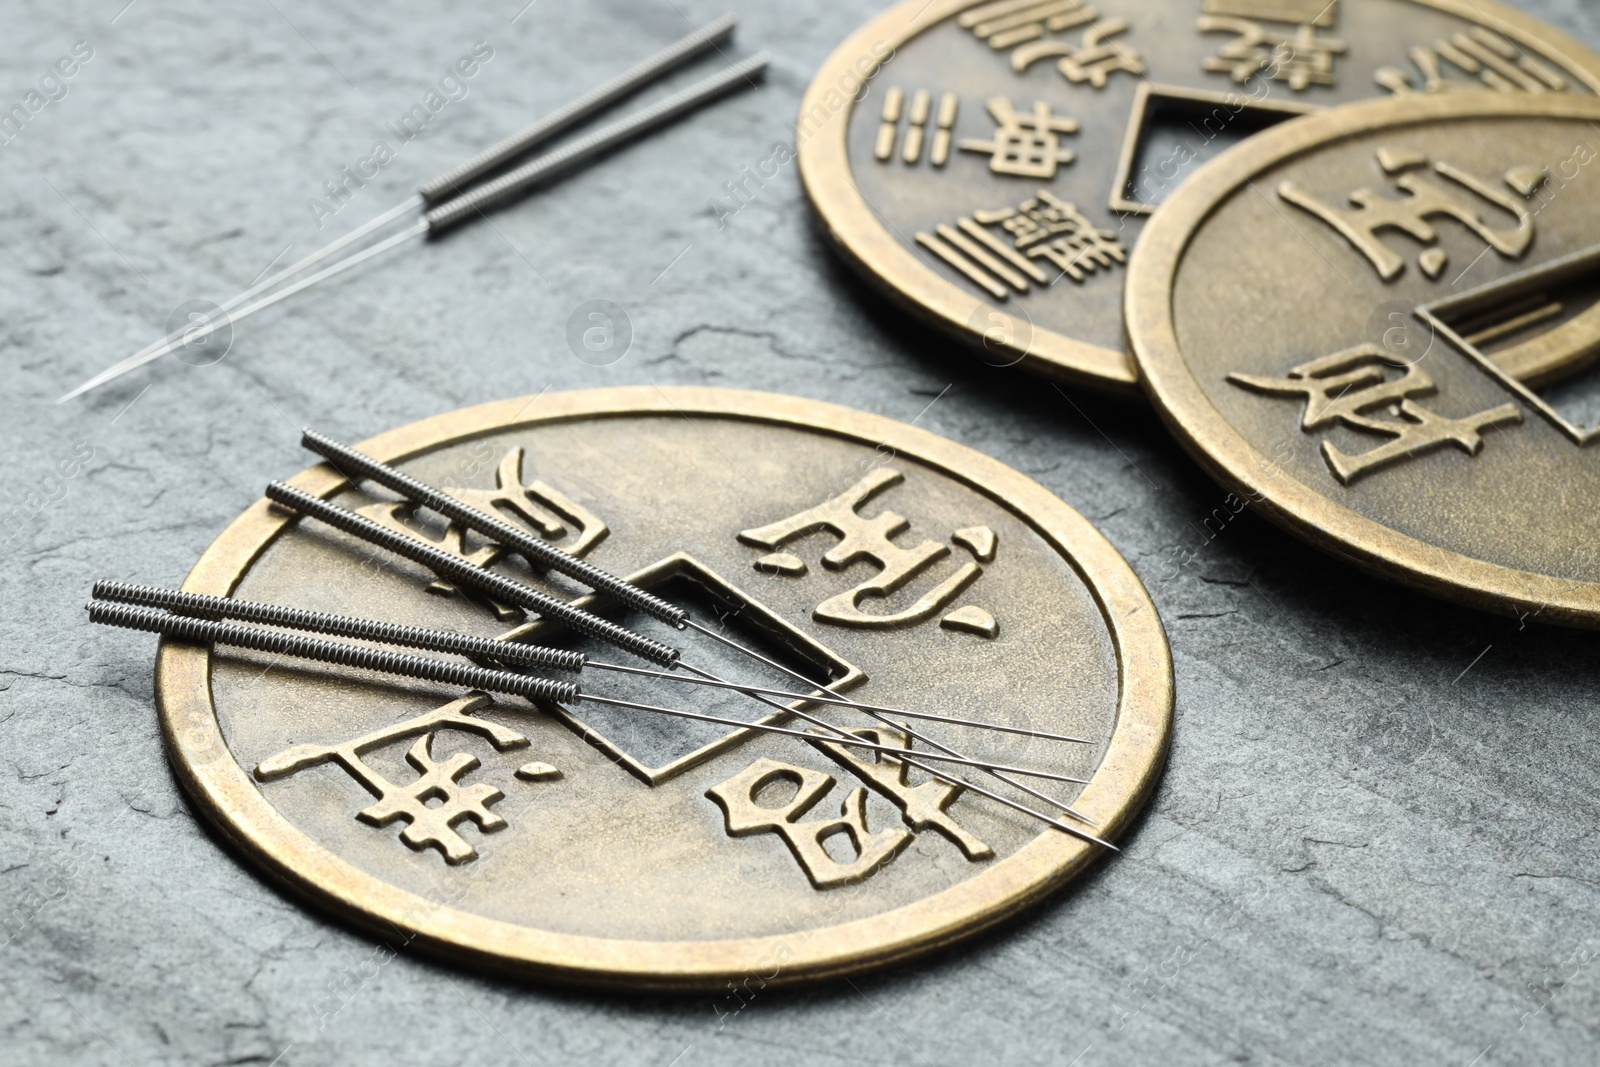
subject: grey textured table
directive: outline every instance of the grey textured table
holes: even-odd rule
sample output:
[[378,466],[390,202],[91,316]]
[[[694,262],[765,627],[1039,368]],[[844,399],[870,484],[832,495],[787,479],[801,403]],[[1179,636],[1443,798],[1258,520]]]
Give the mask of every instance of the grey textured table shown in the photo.
[[[722,223],[708,203],[786,140],[809,73],[875,3],[748,5],[734,54],[773,53],[770,82],[434,248],[402,254],[244,324],[228,356],[210,367],[167,361],[64,407],[51,401],[89,374],[153,338],[184,298],[236,292],[290,245],[290,257],[408,194],[418,181],[722,10],[710,2],[431,4],[318,6],[306,0],[11,2],[0,39],[0,106],[16,104],[80,40],[93,56],[0,150],[0,332],[5,372],[0,738],[0,1061],[99,1063],[733,1064],[742,1062],[1476,1064],[1594,1062],[1600,1031],[1597,638],[1458,609],[1384,585],[1321,556],[1250,514],[1203,526],[1226,495],[1186,459],[1147,412],[991,369],[873,300],[826,248],[789,165]],[[718,998],[633,999],[490,980],[404,952],[376,967],[374,941],[281,895],[198,822],[168,769],[154,717],[149,637],[90,628],[80,606],[97,576],[173,583],[265,482],[306,465],[294,430],[309,423],[350,439],[465,404],[538,390],[653,381],[733,385],[796,393],[910,419],[1020,467],[1098,523],[1148,583],[1172,637],[1179,696],[1170,770],[1127,850],[1018,923],[921,963],[820,988],[759,994],[733,1017]],[[309,201],[342,176],[480,40],[494,57],[321,231]],[[564,338],[570,311],[590,298],[625,306],[635,334],[627,357],[601,368],[574,359]],[[1600,46],[1600,10],[1582,0],[1522,0],[1591,46]]]

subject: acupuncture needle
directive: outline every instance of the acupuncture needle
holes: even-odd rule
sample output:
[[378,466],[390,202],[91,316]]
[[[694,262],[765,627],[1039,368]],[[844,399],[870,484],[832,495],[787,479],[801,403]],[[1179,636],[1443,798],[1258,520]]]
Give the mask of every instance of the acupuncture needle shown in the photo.
[[[731,14],[703,27],[615,78],[423,185],[417,194],[311,254],[264,279],[218,307],[221,315],[198,325],[181,327],[83,383],[56,402],[65,402],[185,345],[197,341],[274,303],[419,235],[437,236],[450,227],[497,206],[572,167],[671,120],[758,77],[766,65],[765,56],[752,57],[628,117],[537,159],[474,192],[483,193],[497,186],[497,194],[458,204],[469,194],[460,192],[470,183],[636,91],[727,38],[737,23]],[[299,283],[240,308],[246,302],[418,207],[429,209],[422,220],[384,242],[353,254]]]
[[[637,675],[666,681],[743,691],[752,691],[779,698],[821,704],[841,703],[830,697],[678,675],[592,660],[583,652],[461,633],[319,612],[306,609],[102,579],[93,586],[93,598],[164,609],[188,615],[215,616],[459,655],[528,667],[578,672],[596,670]],[[981,728],[1068,742],[1088,743],[1069,736],[874,705],[864,705],[886,714],[933,719]]]
[[159,609],[93,599],[86,604],[92,622],[157,633],[174,638],[215,643],[459,686],[520,696],[531,701],[549,701],[563,706],[592,703],[622,707],[711,723],[872,750],[896,758],[915,755],[981,767],[1002,767],[1014,773],[1080,784],[1085,780],[1038,769],[983,763],[925,753],[869,741],[846,732],[837,737],[630,701],[582,691],[575,683],[309,637],[252,626],[170,614]]
[[[560,624],[605,641],[663,667],[685,666],[678,650],[520,582],[475,565],[458,556],[384,526],[360,514],[278,481],[267,486],[266,497],[275,503],[420,564],[453,582],[475,588],[495,598],[533,611]],[[825,729],[839,731],[836,726],[800,710],[781,705],[748,692],[748,687],[730,684],[726,686]],[[913,737],[918,736],[912,728],[872,712],[867,713]],[[859,704],[828,689],[827,693],[839,699],[826,701],[859,710]],[[794,672],[807,686],[815,684]],[[971,758],[952,753],[967,762]]]
[[[684,665],[676,649],[590,613],[524,584],[452,555],[297,488],[276,481],[268,486],[266,498],[433,569],[436,573],[518,605],[539,609],[545,605],[555,605],[552,617],[668,669],[682,667],[705,677],[715,677]],[[805,683],[815,685],[809,678],[695,622],[682,610],[618,577],[479,511],[369,457],[340,445],[339,449],[363,460],[360,469],[375,470],[386,466],[385,476],[434,498],[459,513],[477,531],[504,529],[516,537],[512,548],[525,543],[533,557],[549,559],[551,567],[569,574],[584,574],[579,580],[607,590],[618,590],[618,597],[636,605],[650,605],[651,614],[670,613],[692,627]],[[967,756],[913,728],[857,704],[828,686],[817,686],[842,705],[863,713],[949,756],[970,760]],[[1038,811],[908,756],[904,763],[1034,816]],[[1092,826],[1097,823],[1064,801],[992,768],[986,773]],[[752,699],[836,733],[844,733],[838,726],[735,685]],[[305,445],[339,445],[319,435]]]
[[[469,505],[393,467],[308,428],[302,432],[302,446],[323,456],[346,478],[364,477],[388,488],[416,504],[448,517],[533,561],[549,567],[679,629],[692,628],[734,650],[811,685],[811,680],[747,647],[690,619],[687,612],[616,576],[510,524]],[[1090,824],[1095,823],[1060,800],[997,772],[995,777]],[[841,703],[880,721],[889,721],[871,707],[851,700],[824,684],[818,688]],[[904,724],[897,725],[910,736],[948,754],[960,754]],[[660,663],[669,670],[685,664]],[[763,699],[751,691],[753,699]]]
[[[530,610],[579,632],[588,634],[665,668],[681,663],[680,651],[517,581],[469,563],[462,558],[384,526],[357,513],[278,481],[268,485],[266,495],[270,501],[428,567],[447,580],[477,589],[497,599]],[[764,697],[751,696],[824,729],[845,735],[843,729],[796,708],[776,704]],[[913,737],[915,732],[907,725],[889,724]],[[909,765],[930,769],[907,758]]]
[[[475,688],[485,688],[533,699],[555,699],[544,694],[576,694],[576,685],[493,670],[262,629],[187,617],[130,605],[92,601],[87,605],[92,621],[192,640],[229,644],[274,654],[287,655]],[[929,772],[1029,815],[1061,831],[1115,851],[1118,847],[1050,816],[921,763],[913,764]],[[880,750],[887,749],[903,762],[912,764],[906,750],[876,744],[833,728],[842,735],[839,744]],[[696,718],[709,717],[609,698],[587,698],[594,702]],[[818,734],[726,719],[727,724],[774,733],[797,734],[807,741],[819,740]],[[835,738],[820,738],[832,744]]]
[[[294,487],[275,481],[265,491],[269,500],[425,566],[453,582],[473,587],[498,599],[525,607],[669,668],[682,662],[676,649],[601,618],[515,580],[507,578]],[[1085,838],[1102,844],[1097,838],[1038,811],[908,755],[901,762]],[[1026,792],[1039,795],[1051,805],[1093,826],[1094,822],[1066,804],[995,770],[985,772]],[[844,729],[801,710],[779,705],[757,694],[744,693],[752,699],[766,703],[833,733],[849,736]],[[908,725],[868,711],[868,715],[947,754],[967,759],[944,745],[932,741]],[[753,651],[712,633],[750,656],[772,663]],[[808,685],[816,684],[784,666],[772,664]],[[837,698],[837,692],[823,685],[824,691]],[[608,575],[613,583],[632,584]],[[711,634],[699,626],[686,618],[687,624]],[[847,707],[854,704],[841,696]]]
[[[685,610],[494,516],[471,506],[426,483],[315,430],[304,429],[301,446],[324,457],[341,474],[352,483],[360,477],[378,483],[418,505],[468,527],[535,563],[552,569],[680,630],[692,625]],[[819,701],[859,709],[1077,743],[1091,743],[1084,739],[948,716],[866,704],[830,693],[836,699]],[[701,681],[715,686],[785,696],[792,694],[708,678]],[[611,667],[693,684],[693,679],[635,668]]]

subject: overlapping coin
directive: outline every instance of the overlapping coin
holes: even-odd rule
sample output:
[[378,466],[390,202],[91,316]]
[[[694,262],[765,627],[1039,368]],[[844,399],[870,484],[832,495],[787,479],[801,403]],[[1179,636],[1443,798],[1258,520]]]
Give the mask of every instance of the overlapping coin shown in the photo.
[[1534,95],[1592,95],[1600,85],[1600,58],[1550,27],[1491,0],[905,0],[852,34],[819,70],[803,103],[797,130],[801,171],[809,196],[844,255],[865,277],[915,314],[974,343],[989,362],[1020,365],[1062,380],[1133,393],[1136,373],[1123,345],[1122,290],[1129,256],[1152,212],[1199,162],[1284,117],[1380,94],[1409,99],[1468,88]]
[[1126,318],[1142,381],[1168,425],[1203,465],[1271,518],[1311,541],[1377,573],[1479,607],[1565,624],[1600,625],[1600,548],[1593,522],[1600,505],[1600,436],[1594,412],[1531,392],[1494,360],[1536,379],[1592,362],[1600,342],[1600,102],[1568,94],[1508,95],[1481,93],[1349,105],[1270,130],[1204,168],[1170,199],[1146,230],[1130,268]]
[[[602,708],[541,706],[243,652],[168,641],[160,651],[157,692],[174,765],[200,807],[247,856],[300,893],[401,945],[540,977],[645,989],[756,989],[890,963],[968,936],[1044,897],[1105,850],[898,761],[832,743]],[[916,731],[980,759],[1041,768],[1088,783],[1036,782],[1083,818],[1076,824],[1114,842],[1153,788],[1165,750],[1172,702],[1171,659],[1155,610],[1132,570],[1090,525],[1042,487],[990,458],[904,424],[812,401],[730,390],[659,387],[551,394],[462,410],[379,435],[361,450],[682,604],[701,620],[862,700],[1082,738],[1081,744],[919,720]],[[545,622],[441,582],[432,573],[258,501],[206,550],[184,588],[322,611],[587,648]],[[559,576],[537,572],[459,527],[433,523],[401,502],[354,488],[327,465],[302,472],[293,483],[404,533],[605,613],[607,605]],[[622,696],[805,729],[806,722],[725,692],[645,680]],[[885,744],[924,744],[838,706],[812,712]],[[685,656],[751,682],[750,662],[720,660],[703,638]],[[584,673],[581,687],[619,693],[618,684]]]

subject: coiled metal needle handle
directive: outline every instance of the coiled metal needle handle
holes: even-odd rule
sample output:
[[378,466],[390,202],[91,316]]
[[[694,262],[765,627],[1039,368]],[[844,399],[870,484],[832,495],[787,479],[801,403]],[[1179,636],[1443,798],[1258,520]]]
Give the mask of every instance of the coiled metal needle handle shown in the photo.
[[676,94],[542,156],[506,174],[428,211],[425,216],[430,237],[517,197],[545,181],[586,160],[614,148],[646,130],[677,117],[736,88],[754,84],[768,63],[763,53],[743,61]]
[[[436,659],[311,638],[243,625],[172,614],[153,608],[96,600],[85,605],[93,622],[156,633],[180,639],[228,645],[457,686],[567,704],[585,701],[815,741],[819,735],[770,725],[582,693],[575,684],[447,662]],[[832,744],[863,749],[902,759],[914,754],[908,749],[867,741],[841,730],[839,737],[823,737]],[[1029,768],[1008,768],[1017,772],[1076,782],[1083,780]],[[916,755],[937,760],[945,757],[918,751]]]
[[316,612],[310,610],[101,579],[92,589],[95,599],[117,601],[205,617],[235,618],[259,623],[480,658],[524,666],[573,671],[582,670],[587,658],[582,652],[484,638],[473,635]]
[[284,655],[433,681],[448,685],[506,693],[534,700],[550,700],[568,705],[581,698],[576,684],[325,640],[238,624],[170,614],[158,609],[93,600],[86,605],[92,621],[189,640],[225,644],[278,655]]
[[266,496],[274,502],[420,564],[452,582],[476,588],[494,598],[526,608],[577,631],[595,636],[642,658],[670,667],[680,658],[677,650],[518,582],[482,568],[406,534],[391,529],[354,512],[277,481],[267,486]]
[[327,458],[340,473],[352,480],[361,476],[383,485],[407,499],[447,517],[529,558],[682,630],[686,625],[687,612],[541,539],[465,503],[393,467],[308,428],[302,433],[302,446]]
[[475,180],[644,86],[731,36],[736,24],[735,16],[729,14],[690,34],[614,78],[421,186],[419,194],[429,207],[451,197]]

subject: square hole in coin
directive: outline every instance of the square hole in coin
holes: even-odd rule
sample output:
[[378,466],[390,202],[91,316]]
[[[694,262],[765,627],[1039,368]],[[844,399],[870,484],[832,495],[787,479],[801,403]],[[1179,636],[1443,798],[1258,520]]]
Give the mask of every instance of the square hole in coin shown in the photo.
[[[694,620],[814,681],[843,691],[864,681],[865,674],[804,631],[782,619],[688,554],[678,553],[628,576],[628,580],[687,610]],[[747,742],[760,732],[589,702],[569,709],[543,705],[573,730],[646,784],[659,784],[708,759]],[[788,712],[788,702],[776,697],[777,708],[735,691],[589,668],[582,673],[579,687],[586,692],[731,719],[804,729],[809,725]],[[683,649],[685,661],[717,677],[794,692],[811,692],[802,682],[691,629],[681,631],[598,593],[571,602],[663,643]],[[659,668],[607,643],[544,620],[535,620],[501,637],[578,650],[598,661],[655,670]],[[813,712],[818,705],[800,705]],[[681,668],[675,674],[693,676]]]
[[1600,248],[1592,248],[1437,303],[1432,310],[1460,339],[1535,392],[1569,428],[1569,433],[1585,445],[1600,438],[1600,301]]
[[1196,168],[1259,131],[1313,109],[1300,104],[1257,101],[1242,92],[1220,93],[1144,84],[1137,91],[1128,123],[1110,207],[1119,212],[1145,214],[1154,211]]

